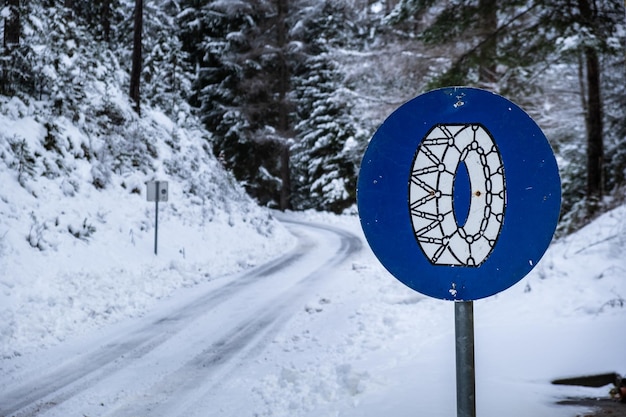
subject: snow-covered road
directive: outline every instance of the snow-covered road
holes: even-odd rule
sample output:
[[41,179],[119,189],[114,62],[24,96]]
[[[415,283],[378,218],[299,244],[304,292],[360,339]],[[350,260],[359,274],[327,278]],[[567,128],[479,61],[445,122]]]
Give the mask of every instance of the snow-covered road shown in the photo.
[[298,244],[292,251],[273,261],[248,271],[181,291],[176,297],[164,302],[153,312],[139,319],[112,326],[99,332],[28,357],[3,376],[0,386],[0,416],[129,416],[174,416],[207,415],[207,408],[219,407],[218,398],[227,398],[228,379],[237,375],[241,368],[264,353],[282,327],[296,311],[300,310],[310,292],[333,277],[333,269],[359,251],[362,245],[360,238],[338,228],[300,223],[292,221],[287,226],[298,238]]

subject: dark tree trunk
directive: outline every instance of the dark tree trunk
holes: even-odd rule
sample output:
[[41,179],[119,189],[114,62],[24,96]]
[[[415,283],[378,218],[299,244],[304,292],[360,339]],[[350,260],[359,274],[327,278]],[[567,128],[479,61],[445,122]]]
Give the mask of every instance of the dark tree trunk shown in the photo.
[[[287,65],[285,53],[287,44],[287,37],[286,18],[288,11],[288,0],[277,0],[277,45],[280,52],[279,56],[278,93],[279,100],[278,131],[285,137],[289,131],[289,107],[287,101],[287,94],[289,86],[289,73]],[[281,153],[280,157],[281,165],[280,171],[282,183],[280,195],[280,209],[284,211],[292,208],[291,202],[290,153],[289,145],[286,139],[281,148]]]
[[288,145],[284,144],[281,151],[281,175],[282,183],[280,199],[280,209],[283,211],[292,209],[291,198],[291,189],[290,166],[290,149]]
[[132,65],[130,81],[130,97],[134,104],[134,108],[138,115],[140,112],[140,85],[142,65],[142,48],[143,4],[143,0],[135,0],[134,21],[133,49],[132,60]]
[[11,14],[4,19],[4,34],[3,39],[4,53],[3,51],[4,58],[2,61],[2,71],[0,83],[0,92],[6,95],[11,94],[13,87],[11,84],[10,69],[7,67],[10,65],[12,52],[19,44],[21,27],[20,23],[19,0],[8,0],[6,3]]
[[10,12],[10,16],[6,17],[4,23],[4,43],[5,51],[15,45],[18,45],[20,40],[20,21],[19,4],[19,0],[9,0],[6,2]]
[[496,74],[496,68],[495,59],[497,55],[497,42],[496,33],[498,28],[497,13],[497,0],[479,0],[479,13],[482,30],[482,35],[484,39],[479,51],[480,66],[479,71],[479,82],[482,84],[490,84],[495,83],[497,79]]
[[102,0],[102,14],[101,18],[103,33],[103,37],[105,42],[110,42],[111,22],[111,0]]
[[587,86],[587,112],[586,116],[587,132],[587,187],[586,191],[587,197],[590,203],[589,214],[593,215],[597,209],[598,204],[603,196],[603,169],[604,161],[603,128],[600,88],[599,58],[595,50],[589,48],[585,51]]
[[[604,158],[603,131],[602,109],[600,83],[600,67],[598,53],[591,45],[584,48],[584,54],[586,73],[586,113],[585,118],[587,130],[587,177],[586,194],[588,201],[588,215],[593,216],[599,208],[598,206],[603,196],[603,180]],[[592,24],[596,12],[589,0],[578,0],[581,17],[587,20],[587,24]]]

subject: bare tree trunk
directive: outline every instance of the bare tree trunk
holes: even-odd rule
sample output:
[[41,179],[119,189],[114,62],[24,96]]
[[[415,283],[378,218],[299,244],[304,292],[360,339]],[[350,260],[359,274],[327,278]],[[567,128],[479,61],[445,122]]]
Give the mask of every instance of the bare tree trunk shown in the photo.
[[288,144],[284,144],[281,150],[281,175],[282,183],[280,199],[280,209],[283,211],[292,209],[291,198],[291,189],[290,166],[290,149]]
[[5,18],[4,25],[4,39],[3,39],[5,50],[10,47],[14,45],[18,45],[20,40],[20,23],[19,0],[7,0],[7,4],[10,14],[9,16]]
[[140,109],[140,85],[142,65],[142,48],[143,4],[143,0],[135,0],[134,21],[133,51],[132,58],[132,65],[130,81],[130,97],[134,104],[134,108],[137,114],[141,114]]
[[603,173],[604,157],[603,134],[602,108],[600,90],[600,86],[599,59],[596,51],[588,47],[585,53],[587,83],[587,112],[586,116],[587,132],[587,187],[586,194],[590,203],[589,208],[589,215],[593,215],[598,208],[598,205],[603,196]]
[[[287,101],[287,94],[289,86],[289,72],[287,66],[285,53],[287,42],[287,37],[286,18],[288,11],[288,0],[277,0],[277,10],[278,14],[277,23],[277,45],[280,53],[278,89],[279,103],[279,124],[278,129],[282,136],[288,135],[289,130],[289,107]],[[280,158],[281,166],[280,171],[282,183],[280,194],[280,209],[284,211],[292,208],[291,201],[290,155],[290,146],[286,139],[282,145]]]
[[1,94],[8,94],[11,92],[10,79],[10,71],[7,67],[11,60],[11,54],[14,48],[19,45],[21,28],[20,19],[19,0],[8,0],[6,4],[10,13],[4,20],[4,34],[3,38],[4,54],[4,58],[2,61],[2,78],[0,88]]
[[[603,180],[604,158],[602,109],[600,82],[600,67],[598,53],[593,47],[589,46],[584,49],[584,54],[586,73],[586,113],[585,118],[587,130],[587,177],[586,194],[588,201],[588,215],[593,216],[597,211],[603,195]],[[591,20],[597,14],[589,0],[578,0],[581,15]]]
[[496,33],[498,28],[497,13],[497,0],[479,0],[479,13],[482,29],[482,35],[485,39],[480,48],[479,55],[480,62],[479,77],[480,84],[493,84],[497,80],[495,58],[497,54],[497,42]]
[[101,20],[102,24],[104,41],[108,43],[110,42],[111,22],[111,0],[103,0],[102,5],[102,13]]

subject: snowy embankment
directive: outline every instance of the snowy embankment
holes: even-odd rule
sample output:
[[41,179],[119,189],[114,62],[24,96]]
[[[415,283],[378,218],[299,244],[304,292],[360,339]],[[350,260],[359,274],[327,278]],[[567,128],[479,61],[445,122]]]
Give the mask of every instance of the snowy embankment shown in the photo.
[[[311,300],[276,341],[275,354],[268,360],[274,365],[256,364],[258,369],[240,378],[234,389],[252,387],[258,398],[245,406],[264,416],[316,416],[323,415],[360,416],[450,416],[456,413],[454,330],[454,310],[451,303],[423,297],[400,284],[385,271],[366,248],[350,267],[345,266],[345,280],[311,296]],[[517,416],[551,417],[576,415],[583,411],[555,404],[568,396],[608,397],[609,386],[598,389],[554,386],[549,383],[554,378],[614,371],[626,373],[619,347],[626,343],[626,334],[623,330],[626,317],[626,207],[620,207],[602,217],[581,231],[553,244],[537,267],[524,279],[506,291],[475,303],[477,403],[478,415],[486,417]],[[335,220],[355,233],[360,233],[357,218]],[[244,408],[234,407],[222,415],[243,415]]]
[[[203,132],[192,119],[173,121],[158,111],[147,110],[139,119],[122,99],[115,106],[125,126],[108,126],[108,130],[97,130],[97,119],[72,122],[63,117],[51,118],[44,103],[26,103],[14,98],[0,103],[0,295],[0,358],[5,360],[56,344],[68,338],[122,319],[143,314],[160,299],[171,295],[177,288],[189,286],[256,265],[274,257],[291,247],[296,241],[269,212],[256,206],[211,155]],[[146,180],[168,180],[170,201],[159,204],[158,257],[154,253],[155,204],[146,201]]]
[[[44,201],[27,195],[17,201],[7,197],[21,195],[20,190],[3,188],[1,192],[0,211],[5,218],[0,225],[0,357],[7,358],[58,343],[68,337],[124,318],[142,314],[161,298],[171,295],[177,288],[189,286],[262,263],[291,247],[293,239],[268,213],[256,212],[255,217],[241,212],[203,214],[201,205],[185,207],[176,201],[181,197],[176,185],[170,182],[170,202],[159,204],[158,255],[154,256],[154,203],[145,202],[145,196],[118,193],[114,191],[88,191],[79,198],[69,199],[54,194]],[[11,213],[22,213],[9,223],[5,217]],[[75,237],[71,230],[83,231],[89,236]],[[1,172],[0,181],[11,184]],[[42,250],[32,248],[33,244],[41,246]]]
[[[455,414],[455,392],[453,308],[451,303],[427,298],[412,291],[390,277],[366,247],[350,262],[342,264],[333,274],[344,278],[317,287],[267,348],[238,369],[195,415],[204,415],[207,410],[223,416],[379,416],[387,413],[396,416],[447,416]],[[537,268],[518,284],[491,298],[475,301],[477,397],[479,415],[486,417],[516,416],[561,417],[576,415],[580,410],[554,405],[560,399],[573,395],[606,397],[609,388],[593,389],[551,386],[549,381],[556,377],[611,371],[625,372],[622,358],[615,349],[626,341],[623,329],[626,261],[622,255],[626,245],[626,206],[608,213],[583,230],[552,245]],[[294,241],[276,224],[273,239],[255,239],[256,230],[239,225],[216,227],[223,237],[194,236],[191,228],[171,214],[163,214],[164,238],[159,257],[151,256],[152,236],[148,230],[134,244],[126,242],[126,251],[141,249],[148,254],[124,253],[113,245],[78,242],[73,251],[87,251],[91,245],[104,253],[118,254],[120,261],[131,264],[103,270],[97,256],[75,265],[67,265],[71,255],[58,247],[47,269],[40,267],[41,276],[30,279],[30,288],[12,280],[10,290],[4,277],[3,302],[11,300],[11,308],[3,308],[3,314],[12,314],[13,326],[4,325],[2,330],[13,329],[9,353],[0,361],[0,368],[11,369],[14,354],[32,355],[64,339],[157,307],[157,298],[176,295],[176,288],[219,277],[219,273],[203,275],[222,264],[222,272],[243,267],[269,255],[271,250],[290,247]],[[361,234],[356,216],[334,216],[314,213],[294,214],[295,219],[330,224]],[[233,249],[235,241],[249,241],[249,253]],[[122,240],[118,227],[109,232]],[[205,258],[197,254],[210,247]],[[21,263],[34,270],[25,259]]]

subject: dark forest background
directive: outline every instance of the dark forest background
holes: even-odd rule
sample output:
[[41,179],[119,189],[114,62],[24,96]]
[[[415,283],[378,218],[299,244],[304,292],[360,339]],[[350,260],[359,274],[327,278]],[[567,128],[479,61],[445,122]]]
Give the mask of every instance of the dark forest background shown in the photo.
[[[127,169],[146,170],[157,152],[149,137],[133,130],[133,119],[149,109],[157,109],[181,125],[197,122],[203,131],[203,152],[212,153],[258,203],[279,209],[344,211],[354,207],[359,161],[374,131],[395,108],[422,92],[442,86],[463,85],[490,89],[516,102],[536,120],[550,140],[560,166],[563,185],[562,232],[568,232],[624,200],[626,177],[626,14],[622,0],[539,0],[523,1],[467,0],[216,0],[91,0],[5,0],[2,12],[3,48],[1,62],[0,94],[4,104],[15,98],[26,104],[36,103],[40,117],[47,119],[44,149],[61,156],[47,166],[18,139],[4,138],[20,178],[30,175],[64,175],[64,142],[58,120],[70,120],[89,135],[104,139],[106,152],[86,146],[76,154],[93,161],[92,183],[95,188],[107,188],[111,172]],[[129,116],[118,103],[128,99],[136,115]],[[96,102],[88,90],[96,84],[103,93]],[[175,137],[168,145],[176,152]]]

